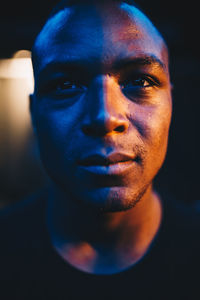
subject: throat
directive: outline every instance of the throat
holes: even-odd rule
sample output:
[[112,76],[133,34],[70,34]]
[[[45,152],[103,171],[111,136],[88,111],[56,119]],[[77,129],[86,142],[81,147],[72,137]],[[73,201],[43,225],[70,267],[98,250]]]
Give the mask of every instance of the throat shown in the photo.
[[81,271],[92,274],[113,274],[121,272],[133,266],[143,258],[152,244],[159,229],[162,217],[162,209],[161,202],[157,194],[153,193],[152,209],[146,217],[142,219],[142,223],[137,226],[135,222],[121,222],[117,229],[108,233],[105,228],[104,236],[101,232],[99,239],[98,231],[93,233],[93,237],[89,239],[80,239],[80,237],[65,239],[58,239],[58,235],[54,235],[52,239],[52,244],[57,253],[69,264],[75,268]]
[[81,243],[77,245],[68,243],[70,244],[60,247],[54,245],[56,252],[63,258],[65,262],[69,264],[73,267],[78,270],[86,273],[93,274],[106,275],[119,273],[133,266],[143,258],[147,251],[149,247],[144,247],[131,249],[129,248],[121,250],[117,249],[109,251],[107,250],[102,250],[96,249],[90,245],[86,243]]

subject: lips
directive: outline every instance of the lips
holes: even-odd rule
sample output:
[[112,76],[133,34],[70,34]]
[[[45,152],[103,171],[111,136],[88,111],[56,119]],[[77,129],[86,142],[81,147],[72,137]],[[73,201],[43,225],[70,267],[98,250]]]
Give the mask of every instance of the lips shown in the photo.
[[134,158],[128,155],[123,154],[119,153],[115,153],[106,157],[98,154],[89,156],[84,159],[80,161],[80,165],[87,166],[108,166],[114,164],[126,162],[135,160],[134,159]]
[[112,153],[111,155],[105,156],[97,154],[91,155],[79,161],[79,165],[87,171],[91,173],[93,173],[101,175],[119,175],[123,173],[129,169],[137,159],[136,157],[127,154],[119,153]]

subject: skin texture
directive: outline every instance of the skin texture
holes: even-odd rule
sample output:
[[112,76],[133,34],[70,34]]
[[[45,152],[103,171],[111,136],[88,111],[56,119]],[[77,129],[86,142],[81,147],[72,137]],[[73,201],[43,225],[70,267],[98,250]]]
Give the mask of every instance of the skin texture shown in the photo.
[[[114,273],[126,268],[141,258],[147,250],[159,227],[161,216],[161,208],[159,198],[152,189],[152,181],[163,163],[166,153],[172,108],[171,101],[171,91],[168,66],[168,53],[163,39],[149,20],[137,8],[124,4],[99,4],[95,5],[76,6],[61,11],[48,21],[36,41],[33,53],[33,60],[35,80],[35,89],[31,102],[31,112],[33,124],[38,141],[42,161],[54,185],[49,201],[48,224],[52,242],[60,255],[74,266],[86,272],[97,273]],[[96,155],[107,157],[114,153],[124,153],[132,158],[126,163],[115,163],[116,170],[109,166],[95,168],[83,166],[82,162],[87,156]]]

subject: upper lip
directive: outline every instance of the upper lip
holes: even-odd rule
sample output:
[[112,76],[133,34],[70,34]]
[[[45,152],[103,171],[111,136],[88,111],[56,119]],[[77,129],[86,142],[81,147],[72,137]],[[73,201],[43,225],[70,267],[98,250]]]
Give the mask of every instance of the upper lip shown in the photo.
[[119,153],[114,153],[107,156],[105,156],[98,154],[91,155],[79,161],[79,164],[83,166],[96,166],[94,165],[107,166],[113,164],[130,161],[132,161],[136,158],[132,156],[127,154]]

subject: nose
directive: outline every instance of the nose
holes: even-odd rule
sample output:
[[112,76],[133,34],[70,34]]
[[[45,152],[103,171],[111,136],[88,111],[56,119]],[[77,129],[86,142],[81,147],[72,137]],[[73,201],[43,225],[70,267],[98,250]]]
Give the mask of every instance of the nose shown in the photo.
[[82,129],[85,135],[100,136],[104,136],[110,134],[116,134],[123,133],[127,130],[128,126],[128,120],[126,117],[125,108],[120,91],[116,82],[114,79],[107,75],[102,75],[95,79],[91,84],[89,88],[86,101],[87,103],[87,107],[84,122],[83,120]]

